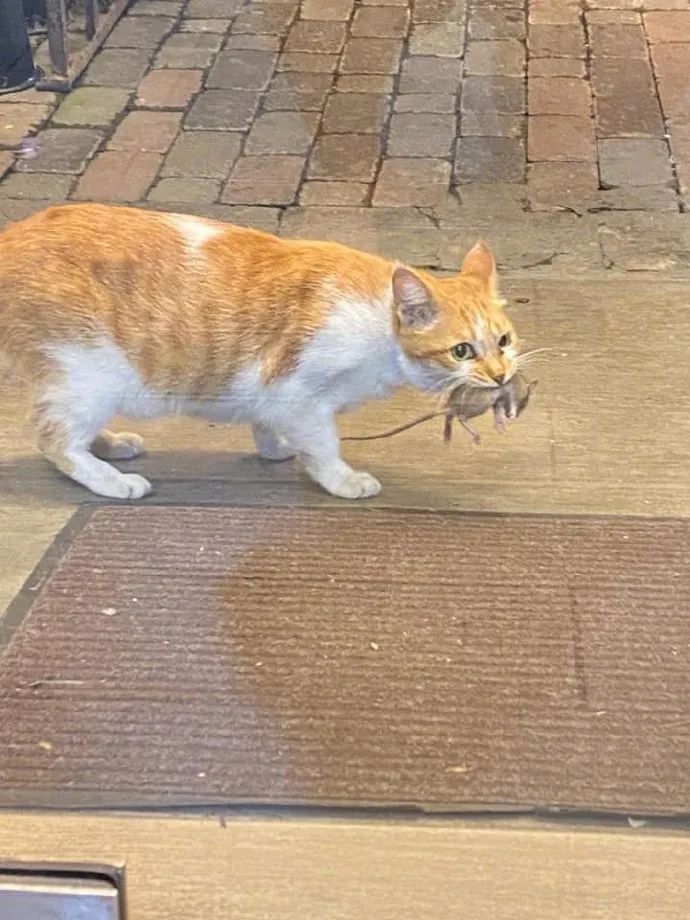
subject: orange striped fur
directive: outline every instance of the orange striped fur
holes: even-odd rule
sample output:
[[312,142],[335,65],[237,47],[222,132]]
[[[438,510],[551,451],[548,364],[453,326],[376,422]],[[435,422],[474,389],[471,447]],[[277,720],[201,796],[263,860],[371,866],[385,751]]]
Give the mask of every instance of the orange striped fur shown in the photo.
[[[154,415],[175,411],[252,423],[260,452],[280,459],[297,450],[313,478],[334,494],[357,498],[378,492],[376,479],[351,470],[340,457],[332,416],[351,404],[387,393],[402,382],[435,391],[464,378],[487,386],[514,373],[517,353],[515,334],[496,292],[494,258],[482,244],[470,251],[459,275],[441,279],[335,243],[279,239],[269,234],[192,217],[92,204],[52,207],[0,232],[0,357],[11,372],[35,385],[40,446],[61,470],[100,494],[138,498],[151,488],[141,476],[121,473],[95,456],[126,460],[142,448],[135,435],[114,435],[101,429],[111,414]],[[471,342],[475,355],[459,361],[456,345]],[[297,425],[295,413],[314,418],[313,424]],[[498,347],[500,336],[511,338],[508,347]]]

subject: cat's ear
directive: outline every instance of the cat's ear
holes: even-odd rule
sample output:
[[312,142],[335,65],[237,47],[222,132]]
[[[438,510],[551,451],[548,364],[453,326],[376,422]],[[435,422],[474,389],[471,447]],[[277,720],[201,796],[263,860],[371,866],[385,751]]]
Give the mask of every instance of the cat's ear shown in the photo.
[[392,280],[393,296],[400,322],[409,329],[416,331],[423,331],[434,326],[439,319],[439,311],[431,293],[421,279],[412,270],[399,265],[394,271]]
[[489,289],[493,292],[496,288],[496,265],[492,252],[486,244],[480,241],[468,252],[462,264],[461,271],[463,275],[469,275],[478,279]]

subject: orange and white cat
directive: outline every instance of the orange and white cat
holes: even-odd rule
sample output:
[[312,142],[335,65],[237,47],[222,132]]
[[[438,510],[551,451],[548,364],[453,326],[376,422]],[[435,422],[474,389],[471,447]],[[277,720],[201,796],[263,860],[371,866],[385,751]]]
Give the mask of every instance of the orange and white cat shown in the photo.
[[33,382],[40,449],[63,473],[100,495],[123,499],[141,498],[152,488],[141,475],[121,472],[106,461],[135,458],[144,448],[139,435],[109,432],[105,427],[115,414],[145,419],[178,412],[220,421],[251,423],[259,455],[279,461],[298,454],[310,476],[331,494],[352,499],[376,495],[381,485],[371,474],[353,470],[341,457],[335,414],[369,399],[386,396],[403,383],[434,392],[463,381],[491,387],[511,377],[517,366],[517,339],[496,290],[494,259],[481,243],[469,252],[458,275],[444,279],[333,243],[280,239],[268,234],[195,217],[91,204],[54,207],[10,226],[0,233],[0,359],[15,375]]

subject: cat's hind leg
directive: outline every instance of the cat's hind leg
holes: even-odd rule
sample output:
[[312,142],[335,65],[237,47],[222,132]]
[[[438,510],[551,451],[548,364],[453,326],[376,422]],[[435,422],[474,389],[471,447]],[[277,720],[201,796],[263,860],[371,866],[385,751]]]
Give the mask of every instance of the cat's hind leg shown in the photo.
[[[92,454],[91,448],[94,443],[99,444],[99,433],[112,414],[112,407],[92,395],[80,393],[78,398],[70,398],[68,386],[52,385],[40,397],[35,406],[35,418],[39,434],[39,446],[44,455],[65,475],[101,496],[120,499],[135,499],[143,497],[151,491],[151,485],[145,478],[137,474],[125,474]],[[121,446],[124,441],[115,441]]]
[[297,451],[292,448],[287,442],[277,436],[269,429],[259,425],[252,425],[252,431],[257,451],[261,458],[272,461],[283,461],[291,459],[297,455]]
[[96,457],[106,460],[126,460],[135,458],[144,452],[144,440],[138,434],[127,432],[112,433],[104,428],[91,444],[91,451]]

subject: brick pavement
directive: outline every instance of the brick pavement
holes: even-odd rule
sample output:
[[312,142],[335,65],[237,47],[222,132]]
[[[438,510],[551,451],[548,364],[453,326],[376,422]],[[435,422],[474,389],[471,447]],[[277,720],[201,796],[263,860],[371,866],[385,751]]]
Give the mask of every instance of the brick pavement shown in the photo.
[[[690,265],[690,79],[690,0],[319,0],[139,0],[119,23],[75,90],[64,98],[32,91],[0,99],[0,221],[20,217],[50,201],[96,199],[205,213],[288,232],[330,236],[377,247],[435,267],[451,267],[462,239],[481,233],[497,240],[503,265],[534,270],[686,270]],[[39,132],[37,156],[13,158],[22,138]]]

